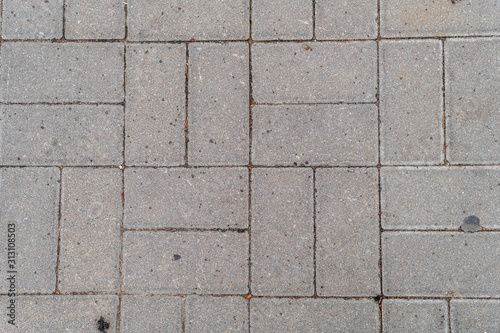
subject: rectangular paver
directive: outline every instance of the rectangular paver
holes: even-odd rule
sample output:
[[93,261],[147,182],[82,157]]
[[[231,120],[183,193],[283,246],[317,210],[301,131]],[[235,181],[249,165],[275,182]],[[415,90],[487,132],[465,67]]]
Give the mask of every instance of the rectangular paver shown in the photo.
[[317,293],[321,296],[374,296],[380,294],[380,271],[378,263],[379,253],[378,189],[378,177],[376,169],[316,169],[316,236],[317,244],[316,257],[317,279]]
[[186,332],[200,333],[203,332],[248,332],[248,301],[241,297],[210,297],[188,296],[186,302]]
[[117,291],[118,285],[120,242],[120,229],[122,213],[122,204],[121,195],[122,189],[121,172],[118,168],[108,169],[102,169],[69,168],[63,170],[62,182],[61,235],[59,277],[59,287],[61,291],[70,292],[99,291]]
[[380,95],[381,127],[381,162],[387,164],[438,164],[443,162],[444,156],[443,110],[442,51],[441,42],[437,40],[411,40],[407,41],[383,41],[380,45]]
[[5,102],[46,102],[50,103],[73,102],[123,102],[123,70],[124,66],[123,51],[123,45],[119,43],[44,43],[10,42],[1,44],[1,62],[0,101]]
[[178,44],[142,44],[127,46],[126,122],[126,165],[177,165],[184,164],[185,146],[185,84],[186,50],[184,45]]
[[128,0],[128,27],[130,40],[154,41],[161,40],[223,40],[246,39],[249,35],[249,0],[183,0],[179,1],[161,0],[148,1],[138,0]]
[[121,302],[121,316],[120,333],[153,332],[178,333],[182,332],[182,324],[181,301],[181,297],[157,296],[142,296],[124,295]]
[[251,298],[251,324],[252,332],[323,332],[350,333],[359,332],[374,333],[379,332],[379,316],[377,303],[372,300],[315,299],[260,298]]
[[256,103],[331,102],[375,102],[377,84],[376,75],[377,53],[375,42],[351,42],[347,43],[329,42],[316,42],[298,43],[286,42],[284,43],[258,43],[252,45],[252,57],[253,97]]
[[[448,160],[452,163],[500,163],[500,113],[499,109],[500,101],[500,56],[500,38],[489,38],[485,39],[458,39],[445,42],[446,84],[447,140],[449,144],[448,151]],[[497,2],[497,18],[500,18],[500,3]],[[500,26],[497,19],[497,28]]]
[[464,300],[452,299],[450,303],[451,321],[451,333],[458,333],[465,332],[470,333],[491,333],[498,332],[500,325],[500,300]]
[[414,1],[396,0],[381,0],[380,7],[381,33],[382,37],[417,37],[475,35],[494,35],[500,33],[500,27],[498,24],[498,18],[500,14],[500,6],[497,0],[470,1],[454,0],[441,1],[429,0],[418,0]]
[[383,301],[382,305],[383,333],[401,332],[414,333],[425,332],[448,333],[448,303],[444,300],[425,300],[419,299],[415,300],[397,299],[388,299]]
[[129,228],[157,228],[161,227],[194,228],[246,228],[248,224],[248,170],[244,168],[213,168],[179,169],[125,169],[125,206],[124,225]]
[[465,218],[472,216],[479,218],[481,226],[491,228],[499,228],[500,224],[498,217],[500,213],[500,188],[498,180],[500,176],[500,167],[426,167],[422,168],[403,167],[399,168],[381,168],[382,206],[382,226],[386,229],[458,229],[463,223]]
[[200,44],[196,43],[189,46],[189,117],[188,122],[189,134],[188,163],[196,165],[248,165],[249,117],[249,55],[247,43],[230,43],[226,44],[206,43]]
[[311,297],[314,293],[313,282],[314,278],[313,255],[314,230],[313,213],[313,174],[311,169],[272,169],[261,168],[252,170],[252,239],[251,243],[252,251],[252,294],[257,295],[290,296],[306,295]]
[[248,234],[244,232],[172,232],[136,231],[125,233],[123,251],[123,283],[125,292],[197,293],[202,294],[246,294],[248,290]]
[[378,111],[376,105],[318,105],[261,106],[253,107],[252,142],[252,163],[260,165],[376,165],[378,161]]
[[123,107],[118,105],[73,105],[69,106],[51,105],[4,105],[0,114],[0,160],[3,165],[118,165],[122,163],[123,143]]
[[448,294],[456,296],[477,297],[500,297],[500,281],[498,277],[500,273],[500,238],[497,233],[475,233],[411,232],[384,232],[382,236],[383,291],[386,296],[438,296],[442,297]]
[[[6,271],[17,271],[16,291],[23,293],[49,293],[55,291],[56,273],[58,212],[59,204],[59,187],[60,171],[55,168],[1,168],[0,173],[0,213],[2,220],[2,236],[4,240],[4,263],[1,267],[2,278],[1,293],[7,293],[10,288],[10,281],[4,280],[10,275]],[[7,248],[11,253],[13,249],[16,254],[8,253]],[[13,261],[8,261],[10,257]]]

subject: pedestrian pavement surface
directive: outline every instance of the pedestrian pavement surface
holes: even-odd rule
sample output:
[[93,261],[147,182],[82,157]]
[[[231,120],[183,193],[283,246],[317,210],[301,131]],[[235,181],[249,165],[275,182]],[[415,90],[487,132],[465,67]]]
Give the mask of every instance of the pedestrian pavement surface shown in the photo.
[[500,0],[175,0],[3,0],[1,4],[0,75],[0,214],[2,225],[1,332],[387,332],[500,333]]

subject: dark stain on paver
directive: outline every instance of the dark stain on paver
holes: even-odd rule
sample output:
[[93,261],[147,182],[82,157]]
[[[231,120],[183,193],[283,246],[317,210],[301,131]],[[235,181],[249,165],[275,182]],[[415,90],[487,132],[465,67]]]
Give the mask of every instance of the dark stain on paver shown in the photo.
[[455,3],[462,1],[460,0],[451,0],[452,4],[457,4]]
[[463,223],[461,226],[462,231],[467,232],[474,232],[481,231],[482,229],[479,218],[473,215],[472,215],[465,218]]
[[174,261],[182,259],[181,258],[181,256],[177,254],[175,254],[174,253],[173,258]]
[[107,332],[107,331],[110,327],[110,323],[106,321],[105,320],[102,316],[101,316],[99,320],[97,322],[97,327],[99,332]]

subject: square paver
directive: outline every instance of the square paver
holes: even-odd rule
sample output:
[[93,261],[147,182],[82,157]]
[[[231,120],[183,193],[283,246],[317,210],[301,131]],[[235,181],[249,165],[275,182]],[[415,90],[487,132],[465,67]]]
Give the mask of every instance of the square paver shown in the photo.
[[189,134],[188,163],[195,165],[248,165],[249,117],[249,52],[247,43],[229,43],[225,44],[207,43],[197,43],[189,45],[189,81],[188,124]]
[[246,228],[248,224],[248,168],[215,168],[177,169],[133,169],[125,169],[125,206],[124,225],[129,228],[233,228]]
[[313,254],[314,232],[313,209],[313,174],[311,169],[275,169],[260,168],[252,170],[252,217],[251,232],[252,294],[257,295],[290,296],[311,296],[315,293],[313,283],[314,277]]
[[328,39],[332,40],[351,39],[372,39],[376,38],[378,33],[377,22],[378,13],[377,4],[377,0],[315,0],[316,7],[316,12],[315,16],[316,22],[316,39],[321,40]]
[[316,232],[317,248],[316,252],[317,286],[317,293],[321,296],[374,296],[380,293],[380,269],[378,264],[379,252],[378,190],[378,175],[376,169],[348,169],[337,168],[333,169],[316,169],[316,176]]
[[[16,290],[22,293],[50,293],[55,291],[56,275],[55,271],[57,256],[59,193],[60,170],[54,168],[0,168],[0,214],[2,218],[2,236],[5,241],[4,250],[4,263],[1,267],[2,279],[3,279],[1,293],[7,293],[11,285],[5,279],[11,275],[6,271],[17,271]],[[7,249],[15,251],[13,259],[11,253],[7,253]],[[14,245],[8,245],[7,240]],[[10,257],[15,261],[8,261]]]
[[65,7],[65,37],[68,39],[120,39],[125,37],[125,1],[121,0],[66,0]]
[[299,165],[304,166],[313,165],[376,165],[378,161],[378,111],[375,105],[312,105],[262,106],[258,105],[253,108],[252,139],[252,163],[259,165]]
[[120,229],[122,213],[122,202],[121,198],[122,186],[122,175],[120,170],[116,168],[105,169],[101,168],[88,169],[84,168],[69,168],[63,170],[62,181],[61,234],[59,277],[59,290],[66,292],[107,291],[114,291],[118,289],[120,245]]
[[123,142],[123,107],[118,105],[73,105],[69,106],[53,105],[4,105],[0,114],[0,120],[2,127],[0,134],[0,160],[3,165],[50,165],[54,166],[81,165],[118,165],[122,164]]
[[185,90],[186,50],[184,45],[178,44],[136,44],[127,46],[126,121],[126,151],[125,156],[127,165],[177,165],[184,164],[185,146]]
[[197,333],[206,332],[248,332],[248,301],[241,297],[210,297],[188,296],[186,302],[186,332],[193,332]]
[[125,233],[123,249],[123,278],[124,292],[174,293],[219,294],[246,294],[248,290],[248,234],[244,232],[196,232],[134,231]]
[[148,332],[180,333],[182,330],[181,297],[157,296],[142,296],[124,295],[121,302],[121,317],[120,332],[125,333]]
[[313,0],[252,0],[252,40],[272,40],[311,39],[313,36]]
[[448,333],[448,303],[444,300],[425,300],[385,299],[382,304],[383,333],[401,332],[414,333],[425,332]]
[[60,39],[63,35],[63,0],[37,0],[33,1],[21,0],[3,0],[2,4],[3,8],[2,15],[2,35],[3,39]]
[[[500,101],[500,79],[500,38],[489,38],[485,39],[457,39],[445,42],[446,86],[446,101],[447,123],[448,160],[452,163],[500,163],[500,113],[499,109]],[[500,17],[500,3],[497,2],[497,17]]]
[[381,145],[381,162],[387,164],[438,164],[444,161],[443,102],[442,51],[441,42],[437,40],[408,40],[406,41],[383,41],[380,45],[380,57],[381,61],[380,78]]
[[129,39],[145,41],[172,40],[224,40],[247,39],[249,35],[249,0],[182,0],[178,1],[162,0],[147,1],[139,0],[128,0],[128,19]]
[[491,333],[498,332],[500,328],[500,300],[466,300],[452,299],[450,303],[451,321],[451,329],[452,333],[459,333],[463,332],[474,333]]
[[383,291],[385,296],[436,296],[443,297],[447,295],[466,297],[499,297],[500,293],[500,240],[497,233],[485,232],[481,233],[433,232],[384,232],[382,236],[382,245]]
[[377,62],[377,46],[375,42],[351,42],[347,43],[331,42],[309,42],[303,43],[286,42],[282,43],[257,43],[252,45],[252,56],[253,98],[256,103],[301,103],[352,102],[376,102],[377,82],[376,72]]

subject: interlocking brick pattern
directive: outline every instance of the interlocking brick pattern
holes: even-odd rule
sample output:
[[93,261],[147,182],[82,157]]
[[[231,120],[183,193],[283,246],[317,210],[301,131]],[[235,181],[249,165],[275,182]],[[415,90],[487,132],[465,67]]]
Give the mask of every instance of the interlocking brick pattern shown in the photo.
[[4,317],[0,322],[0,332],[450,332],[500,332],[500,3],[496,0],[287,0],[35,0],[2,0],[1,5],[0,73],[0,212],[2,240],[10,239],[7,225],[15,224],[17,273],[7,267],[7,251],[2,252],[0,300],[5,310],[11,303],[12,273],[15,277],[16,328]]

